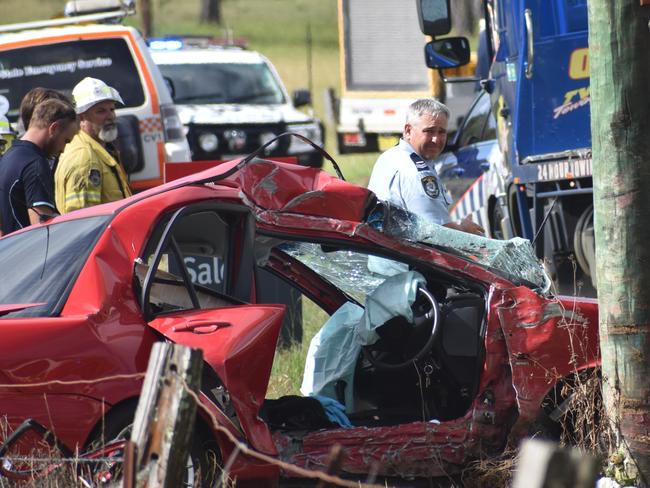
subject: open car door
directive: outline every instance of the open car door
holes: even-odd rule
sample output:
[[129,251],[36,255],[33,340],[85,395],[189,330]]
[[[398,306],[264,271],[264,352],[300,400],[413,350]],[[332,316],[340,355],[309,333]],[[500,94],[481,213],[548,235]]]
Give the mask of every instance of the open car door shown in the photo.
[[[161,221],[143,255],[135,264],[135,276],[138,283],[142,310],[148,325],[173,342],[202,350],[205,362],[216,382],[224,387],[247,439],[259,450],[271,454],[275,452],[268,428],[257,416],[267,389],[276,345],[285,312],[285,305],[249,305],[254,279],[252,244],[254,229],[250,214],[242,206],[202,204],[178,209]],[[211,386],[204,384],[203,388],[210,390]]]
[[284,315],[284,306],[276,305],[246,305],[242,306],[170,314],[150,321],[148,325],[173,342],[202,350],[205,363],[204,368],[211,367],[222,382],[228,392],[246,437],[259,449],[271,454],[269,447],[273,446],[267,426],[258,418],[257,414],[263,402],[268,385],[276,345]]

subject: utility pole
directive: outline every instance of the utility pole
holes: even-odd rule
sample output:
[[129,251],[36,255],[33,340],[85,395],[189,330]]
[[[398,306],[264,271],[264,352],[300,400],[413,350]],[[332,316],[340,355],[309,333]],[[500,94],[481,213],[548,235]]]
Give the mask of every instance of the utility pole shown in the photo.
[[151,4],[150,0],[140,0],[140,6],[142,18],[142,22],[143,36],[146,38],[153,36],[153,25]]
[[636,463],[643,482],[650,483],[650,107],[648,93],[650,86],[650,64],[647,58],[650,41],[650,0],[588,0],[589,28],[591,113],[594,195],[594,226],[595,230],[601,353],[605,407],[620,446],[626,446],[628,453]]
[[199,19],[200,22],[205,23],[212,23],[221,24],[222,19],[221,8],[221,0],[201,0],[201,9]]

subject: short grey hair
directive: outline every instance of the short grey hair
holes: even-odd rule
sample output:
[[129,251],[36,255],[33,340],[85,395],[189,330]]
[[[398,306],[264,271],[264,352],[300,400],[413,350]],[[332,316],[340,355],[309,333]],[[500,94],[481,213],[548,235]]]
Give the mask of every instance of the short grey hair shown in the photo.
[[406,119],[406,124],[412,124],[418,120],[424,115],[427,114],[433,116],[444,114],[449,121],[451,114],[449,108],[441,102],[432,98],[423,98],[415,101],[408,107]]

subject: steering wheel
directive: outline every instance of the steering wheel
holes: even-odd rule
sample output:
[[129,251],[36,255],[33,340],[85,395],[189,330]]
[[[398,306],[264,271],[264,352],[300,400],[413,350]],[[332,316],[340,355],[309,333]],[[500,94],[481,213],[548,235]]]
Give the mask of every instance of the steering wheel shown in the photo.
[[[415,311],[413,324],[406,324],[403,330],[409,335],[398,340],[382,341],[381,339],[374,344],[363,346],[362,350],[364,356],[377,370],[392,371],[404,369],[425,357],[434,346],[439,332],[440,318],[439,306],[434,296],[421,285],[418,289],[419,298],[414,305]],[[397,363],[387,362],[379,358],[386,355],[386,341],[389,345],[389,353],[399,353],[402,357],[402,361]],[[413,346],[414,339],[426,337],[423,345],[413,353],[407,350]],[[418,303],[426,310],[419,310]]]

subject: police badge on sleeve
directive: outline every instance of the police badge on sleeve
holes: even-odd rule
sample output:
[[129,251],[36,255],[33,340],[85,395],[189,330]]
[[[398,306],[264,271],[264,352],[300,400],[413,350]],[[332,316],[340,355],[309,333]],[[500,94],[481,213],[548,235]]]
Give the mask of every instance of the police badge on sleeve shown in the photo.
[[425,176],[421,179],[421,183],[425,192],[430,198],[435,199],[439,198],[440,192],[440,186],[437,177],[432,175],[427,175],[429,176]]

